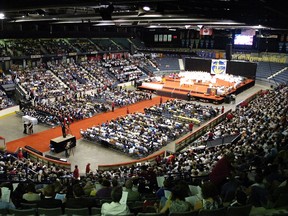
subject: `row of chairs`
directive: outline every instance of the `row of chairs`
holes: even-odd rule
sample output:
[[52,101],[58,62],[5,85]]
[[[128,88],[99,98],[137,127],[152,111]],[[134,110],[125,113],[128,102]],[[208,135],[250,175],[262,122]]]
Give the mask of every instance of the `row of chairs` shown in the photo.
[[[0,211],[0,215],[10,215],[21,216],[25,215],[44,216],[51,216],[64,215],[69,216],[84,215],[88,215],[101,216],[101,208],[92,207],[90,213],[88,208],[78,208],[80,209],[65,208],[65,212],[62,211],[62,208],[48,208],[50,209],[42,208],[20,209],[8,209],[10,210],[2,209]],[[252,206],[253,205],[244,205],[246,206],[236,207],[221,208],[213,210],[206,210],[202,209],[199,211],[195,211],[176,213],[170,213],[169,216],[249,216]],[[139,212],[137,213],[132,213],[125,215],[121,215],[124,216],[164,216],[167,214],[159,213],[149,213]]]

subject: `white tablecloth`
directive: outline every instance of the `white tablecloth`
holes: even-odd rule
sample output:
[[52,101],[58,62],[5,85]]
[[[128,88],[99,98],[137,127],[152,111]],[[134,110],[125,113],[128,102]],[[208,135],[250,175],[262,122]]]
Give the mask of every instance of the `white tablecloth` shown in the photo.
[[30,121],[34,124],[32,125],[36,125],[38,122],[37,118],[32,117],[27,115],[23,116],[22,117],[22,122],[26,122],[24,121],[28,122]]

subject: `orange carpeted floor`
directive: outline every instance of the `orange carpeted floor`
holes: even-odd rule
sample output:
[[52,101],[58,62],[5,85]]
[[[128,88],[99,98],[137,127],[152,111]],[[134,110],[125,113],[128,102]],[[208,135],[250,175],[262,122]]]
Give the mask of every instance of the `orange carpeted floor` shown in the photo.
[[[138,112],[144,112],[144,108],[152,106],[160,103],[160,97],[158,96],[150,100],[142,101],[135,104],[130,105],[126,107],[122,107],[114,110],[114,112],[108,111],[110,112],[102,113],[98,114],[91,118],[85,119],[71,124],[70,127],[71,133],[77,138],[75,139],[80,139],[81,137],[80,133],[80,129],[86,129],[91,126],[100,124],[104,122],[109,121],[118,117],[119,116],[123,116],[127,114],[127,108],[129,109],[129,113]],[[11,152],[15,152],[19,147],[24,147],[26,144],[42,152],[48,151],[49,149],[50,140],[57,137],[62,136],[61,128],[58,126],[57,128],[51,129],[38,133],[33,134],[26,137],[22,138],[6,143],[7,151]],[[163,97],[163,103],[170,98]]]

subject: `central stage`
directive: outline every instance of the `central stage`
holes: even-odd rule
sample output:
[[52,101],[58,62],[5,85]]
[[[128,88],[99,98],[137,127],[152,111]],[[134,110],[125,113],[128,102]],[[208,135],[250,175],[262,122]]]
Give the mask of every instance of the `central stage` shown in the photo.
[[57,153],[64,151],[68,142],[70,142],[69,147],[68,149],[72,148],[76,146],[76,137],[72,135],[68,134],[65,138],[62,136],[55,138],[50,140],[50,149],[53,149],[54,152]]
[[[188,92],[190,95],[190,100],[198,100],[204,102],[208,102],[216,104],[220,104],[224,102],[232,93],[236,95],[246,90],[255,85],[255,80],[251,79],[245,79],[240,83],[236,87],[233,83],[223,80],[217,78],[215,83],[211,87],[211,83],[205,82],[206,83],[198,82],[191,82],[194,84],[181,84],[180,79],[173,79],[167,76],[168,77],[162,78],[162,82],[144,82],[138,88],[154,91],[157,95],[188,100]],[[221,94],[217,94],[217,88],[224,87],[225,91],[221,92]]]

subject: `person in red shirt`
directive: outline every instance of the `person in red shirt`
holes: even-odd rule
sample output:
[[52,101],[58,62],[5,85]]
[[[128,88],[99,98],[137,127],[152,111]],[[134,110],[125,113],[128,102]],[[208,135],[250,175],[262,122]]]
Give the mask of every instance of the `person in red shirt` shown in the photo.
[[189,125],[189,131],[192,132],[193,130],[194,125],[193,122],[190,122]]
[[114,111],[115,105],[114,100],[111,105],[111,109],[113,113]]
[[20,161],[21,160],[24,158],[22,150],[22,148],[19,148],[17,155],[17,157]]
[[224,108],[225,110],[224,106],[222,106],[221,111],[221,113],[224,113]]
[[128,115],[130,112],[128,106],[126,111]]
[[86,174],[87,176],[89,174],[91,170],[90,168],[90,164],[89,162],[86,166],[86,172],[85,170]]
[[73,178],[75,179],[79,179],[80,177],[78,166],[79,165],[75,165],[75,168],[73,172]]
[[226,178],[231,176],[233,169],[232,163],[234,159],[234,154],[232,153],[227,153],[216,163],[215,167],[214,167],[209,175],[209,178],[215,185],[220,186],[226,181]]
[[230,122],[233,117],[234,117],[232,113],[230,112],[229,112],[226,117],[229,122]]

